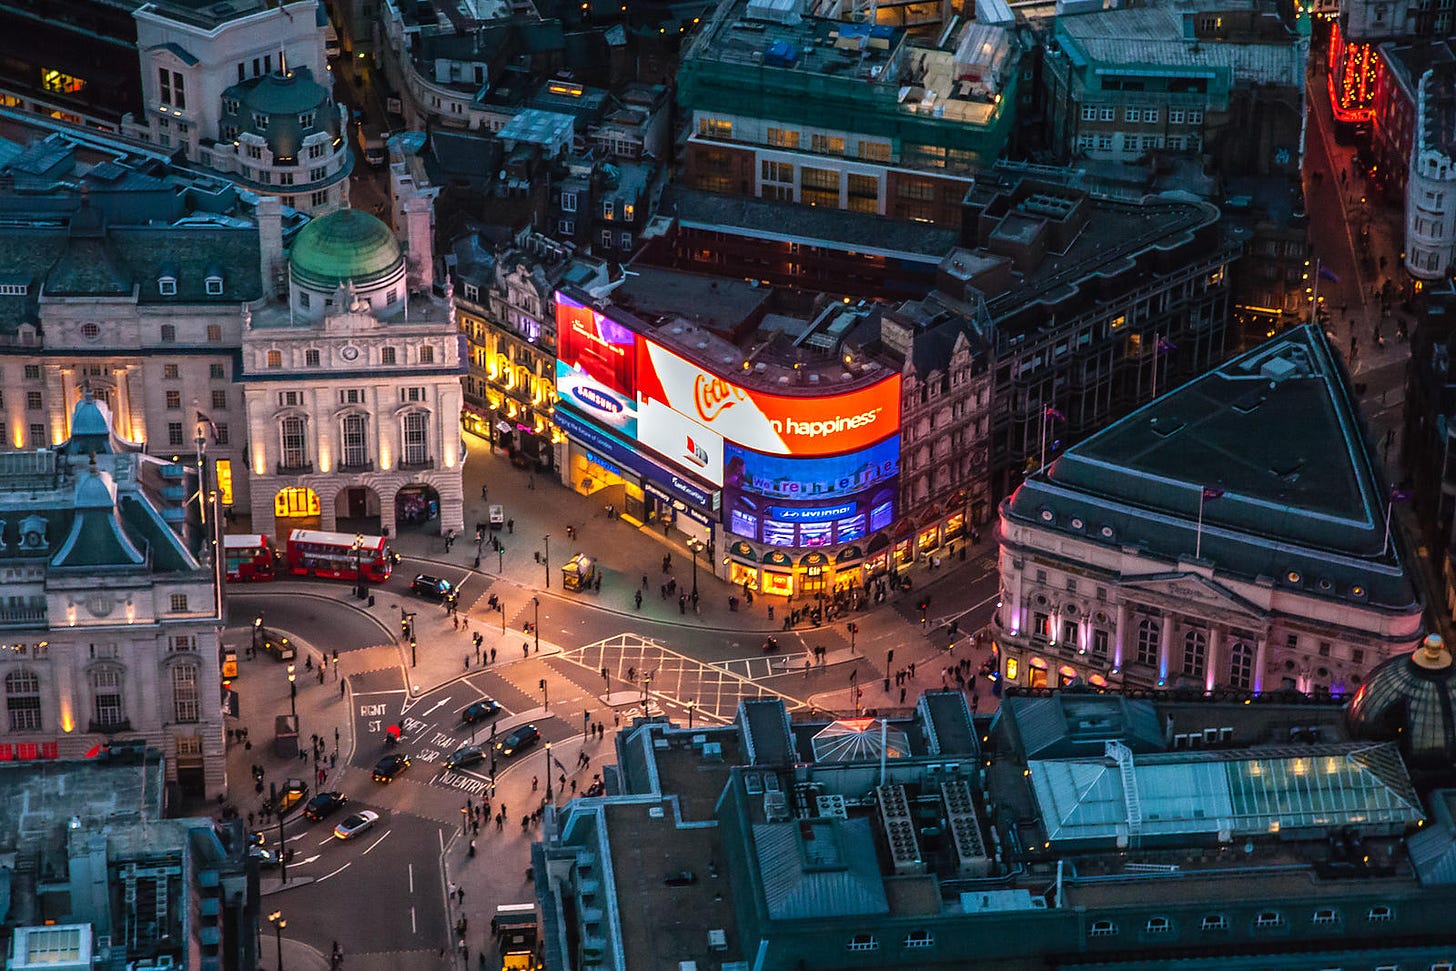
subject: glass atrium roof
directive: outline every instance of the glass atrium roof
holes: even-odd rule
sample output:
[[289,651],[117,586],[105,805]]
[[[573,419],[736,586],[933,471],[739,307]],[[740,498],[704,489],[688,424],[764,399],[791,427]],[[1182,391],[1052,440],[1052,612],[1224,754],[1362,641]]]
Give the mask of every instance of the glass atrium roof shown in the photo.
[[1386,831],[1423,819],[1420,804],[1396,748],[1391,744],[1348,743],[1241,750],[1164,753],[1136,756],[1113,742],[1104,757],[1030,761],[1031,782],[1048,841],[1068,843],[1215,834],[1224,838],[1346,826]]

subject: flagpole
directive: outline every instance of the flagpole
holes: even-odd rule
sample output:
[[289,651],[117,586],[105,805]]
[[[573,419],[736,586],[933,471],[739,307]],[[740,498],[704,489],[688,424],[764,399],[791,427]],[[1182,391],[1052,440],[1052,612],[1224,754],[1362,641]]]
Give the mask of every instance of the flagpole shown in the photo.
[[1159,346],[1160,342],[1160,335],[1154,334],[1154,358],[1152,364],[1152,398],[1156,400],[1157,394],[1158,360],[1160,350]]
[[1046,439],[1047,411],[1048,406],[1044,402],[1041,419],[1040,454],[1039,471],[1043,470],[1045,466]]
[[1204,487],[1200,485],[1200,499],[1199,504],[1196,537],[1195,560],[1201,560],[1201,534],[1206,493]]
[[1312,293],[1309,321],[1310,324],[1314,324],[1316,319],[1316,312],[1318,297],[1320,270],[1322,266],[1322,259],[1317,258],[1316,263]]

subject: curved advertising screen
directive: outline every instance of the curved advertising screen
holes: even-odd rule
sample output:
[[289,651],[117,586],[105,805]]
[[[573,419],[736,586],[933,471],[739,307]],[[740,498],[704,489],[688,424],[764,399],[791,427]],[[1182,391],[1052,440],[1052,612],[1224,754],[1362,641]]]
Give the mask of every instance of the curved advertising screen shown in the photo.
[[802,458],[767,455],[729,444],[725,445],[724,502],[729,531],[737,535],[775,546],[812,547],[859,541],[873,531],[887,527],[894,517],[900,443],[898,434],[861,450],[836,456]]
[[558,333],[556,388],[559,401],[600,424],[634,440],[637,436],[636,370],[638,335],[628,328],[558,293],[556,311]]

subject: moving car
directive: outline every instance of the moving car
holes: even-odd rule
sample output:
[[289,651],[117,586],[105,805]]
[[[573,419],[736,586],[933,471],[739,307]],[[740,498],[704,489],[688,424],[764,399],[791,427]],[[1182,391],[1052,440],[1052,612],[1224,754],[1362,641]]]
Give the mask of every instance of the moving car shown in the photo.
[[290,811],[308,798],[309,788],[307,784],[300,779],[290,778],[286,782],[278,797],[277,811],[280,816]]
[[384,757],[377,762],[372,774],[373,781],[383,783],[389,783],[410,766],[411,761],[408,756],[401,754],[392,754]]
[[493,699],[485,697],[469,705],[460,712],[460,720],[467,724],[475,724],[494,716],[500,712],[501,706]]
[[495,743],[495,750],[505,757],[509,757],[535,745],[540,740],[541,735],[537,727],[532,724],[526,724],[518,727]]
[[448,581],[440,578],[427,575],[416,575],[410,586],[411,593],[440,602],[450,599],[454,592],[454,586]]
[[458,749],[447,758],[444,763],[446,770],[452,770],[459,769],[480,763],[485,760],[486,756],[482,747],[477,745],[467,745]]
[[379,814],[371,810],[362,810],[348,816],[335,827],[334,836],[341,840],[351,839],[365,832],[373,827],[380,818]]
[[265,868],[278,867],[282,861],[281,858],[277,852],[265,848],[257,847],[253,847],[250,851],[251,855],[259,861],[260,867]]
[[347,803],[347,798],[343,793],[335,791],[317,793],[305,806],[304,815],[308,820],[316,822],[333,813]]

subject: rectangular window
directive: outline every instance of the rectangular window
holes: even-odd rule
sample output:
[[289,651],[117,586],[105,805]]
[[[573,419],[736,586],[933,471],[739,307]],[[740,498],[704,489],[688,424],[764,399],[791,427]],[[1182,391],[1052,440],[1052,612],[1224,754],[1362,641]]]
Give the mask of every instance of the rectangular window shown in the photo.
[[175,613],[188,611],[188,598],[186,594],[172,594],[170,597],[170,611]]
[[320,352],[318,349],[310,348],[305,350],[305,366],[310,367],[316,367],[320,366]]
[[214,440],[216,445],[226,445],[230,443],[230,437],[227,423],[223,422],[219,422],[215,424],[215,431]]
[[124,719],[122,699],[122,688],[120,671],[110,668],[101,668],[94,671],[92,676],[95,720],[100,726],[113,726],[121,724]]
[[164,67],[158,67],[159,85],[159,99],[163,105],[172,105],[171,71]]
[[805,166],[800,172],[801,201],[805,204],[815,206],[839,207],[840,202],[839,183],[839,171],[820,169]]
[[1085,104],[1081,108],[1081,120],[1086,121],[1097,121],[1099,112],[1098,106]]
[[1393,910],[1388,906],[1381,905],[1370,908],[1367,914],[1367,920],[1373,923],[1383,923],[1393,921]]
[[34,447],[43,447],[46,442],[46,433],[44,424],[33,423],[29,425],[30,444]]
[[575,221],[571,219],[562,219],[558,221],[558,234],[565,236],[575,236]]
[[186,109],[185,78],[180,72],[172,72],[173,104],[178,109]]
[[1109,631],[1102,629],[1094,629],[1092,633],[1091,652],[1094,659],[1100,661],[1105,661],[1108,655],[1109,641]]
[[1336,925],[1339,921],[1339,916],[1338,911],[1333,908],[1322,908],[1315,911],[1312,917],[1312,921],[1315,925],[1326,926]]
[[178,422],[169,422],[167,425],[168,441],[169,446],[178,447],[184,445],[184,431],[182,423]]
[[1146,123],[1156,123],[1159,121],[1160,111],[1156,108],[1146,108],[1143,113],[1143,121]]
[[422,364],[434,364],[434,348],[430,345],[424,345],[419,348],[419,362]]
[[227,390],[215,389],[211,393],[211,401],[213,410],[227,409]]
[[200,720],[200,707],[197,680],[197,665],[184,661],[173,666],[171,675],[173,692],[174,720],[180,723],[194,723]]
[[1255,921],[1255,928],[1269,929],[1284,926],[1284,920],[1283,915],[1275,911],[1265,911],[1259,913]]
[[424,465],[428,460],[428,444],[426,422],[426,415],[418,412],[410,412],[403,417],[403,460],[408,465]]
[[858,148],[858,156],[863,160],[885,163],[890,163],[892,154],[890,143],[860,141]]
[[834,136],[815,134],[811,136],[811,146],[814,153],[825,154],[844,155],[845,139],[841,136]]
[[28,380],[39,380],[41,376],[39,365],[29,364],[24,366],[24,377]]
[[193,635],[172,635],[168,637],[168,652],[195,652],[197,649],[196,637]]
[[181,395],[180,391],[170,390],[165,393],[165,405],[168,410],[179,410],[181,407]]
[[1172,927],[1170,920],[1165,917],[1158,916],[1148,919],[1146,926],[1146,932],[1151,935],[1157,935],[1169,933]]
[[699,135],[709,138],[724,139],[731,139],[733,135],[731,120],[704,118],[699,120]]
[[43,407],[43,397],[41,391],[28,391],[26,394],[27,410],[41,410]]
[[768,127],[766,135],[767,144],[775,147],[793,149],[799,148],[800,140],[800,132],[796,130],[791,130]]
[[362,416],[350,415],[343,420],[343,458],[345,466],[358,467],[362,466],[368,461],[366,421]]
[[765,160],[761,161],[761,173],[763,181],[779,183],[792,183],[794,178],[794,167],[793,163]]
[[622,250],[627,251],[631,249],[632,243],[632,234],[629,232],[623,232],[620,236],[620,246]]
[[861,952],[878,950],[879,946],[877,938],[872,934],[856,934],[850,940],[847,945],[848,950]]
[[927,930],[917,930],[909,932],[903,942],[903,946],[907,949],[916,949],[933,947],[935,942],[933,934]]
[[1181,109],[1169,109],[1169,123],[1178,125],[1185,124],[1187,115],[1185,110]]
[[381,348],[381,363],[385,365],[394,365],[396,362],[396,349],[391,346]]
[[1201,125],[1203,121],[1203,111],[1199,110],[1189,110],[1187,120],[1190,125]]
[[176,342],[176,329],[175,325],[169,324],[162,324],[159,329],[161,343],[172,343]]
[[1076,648],[1080,647],[1079,640],[1079,632],[1077,622],[1068,620],[1062,622],[1061,640],[1060,642],[1062,646],[1070,648]]
[[611,248],[613,244],[613,234],[611,230],[601,230],[601,245],[605,248]]
[[1109,920],[1096,920],[1091,925],[1089,929],[1088,936],[1094,938],[1107,938],[1117,936],[1117,925],[1113,922]]
[[563,212],[576,212],[578,205],[578,194],[575,192],[569,192],[563,191],[561,194],[561,208]]
[[1131,123],[1139,123],[1142,119],[1142,109],[1134,107],[1127,107],[1125,110],[1125,120]]
[[1201,930],[1206,932],[1221,931],[1227,930],[1228,926],[1227,918],[1222,915],[1208,915],[1202,918],[1201,926]]
[[1098,121],[1110,122],[1116,120],[1116,108],[1112,106],[1104,106],[1099,109]]

